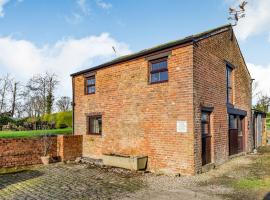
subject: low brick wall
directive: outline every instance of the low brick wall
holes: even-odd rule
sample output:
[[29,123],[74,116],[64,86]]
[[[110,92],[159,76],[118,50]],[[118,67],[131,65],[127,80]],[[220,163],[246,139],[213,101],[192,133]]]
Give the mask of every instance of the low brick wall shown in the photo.
[[[10,167],[21,166],[38,164],[42,163],[40,157],[43,155],[44,151],[44,143],[42,139],[40,138],[34,138],[36,139],[30,138],[23,138],[19,139],[0,139],[0,167]],[[54,137],[49,138],[52,140],[52,145],[49,154],[52,156],[57,156],[57,139],[58,138]]]
[[[30,165],[41,164],[42,162],[40,157],[44,154],[44,140],[41,138],[28,138],[6,139],[0,139],[0,167],[8,167],[23,166]],[[54,136],[56,137],[51,137],[52,145],[48,154],[54,157],[60,157],[61,161],[74,160],[82,154],[82,136]]]
[[62,161],[73,160],[74,160],[78,157],[81,157],[82,155],[82,147],[83,137],[80,135],[75,135],[73,136],[58,136],[57,140],[57,144],[58,154],[60,157]]

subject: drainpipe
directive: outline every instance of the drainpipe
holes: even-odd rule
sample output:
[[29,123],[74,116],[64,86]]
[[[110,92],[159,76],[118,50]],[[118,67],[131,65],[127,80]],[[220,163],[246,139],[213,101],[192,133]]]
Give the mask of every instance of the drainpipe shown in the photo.
[[[255,132],[254,125],[255,121],[253,120],[255,120],[253,114],[252,108],[251,109],[251,117],[250,124],[249,129],[250,127],[250,132],[252,133],[253,143],[253,148],[251,149],[252,151],[256,148],[255,137]],[[255,80],[256,79],[251,79],[251,107],[252,107],[252,103],[253,99],[252,100],[253,94],[252,88],[253,84],[253,83]]]
[[75,105],[74,98],[75,100],[74,95],[75,97],[74,90],[74,77],[72,77],[72,134],[75,135],[74,130],[74,115],[75,117],[74,110]]

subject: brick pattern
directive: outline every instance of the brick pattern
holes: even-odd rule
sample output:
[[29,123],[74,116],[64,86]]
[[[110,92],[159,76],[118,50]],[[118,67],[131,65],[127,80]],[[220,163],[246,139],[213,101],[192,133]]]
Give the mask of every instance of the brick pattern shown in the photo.
[[[44,151],[44,147],[43,140],[39,138],[40,139],[31,139],[27,138],[29,139],[0,139],[0,167],[10,167],[21,166],[38,164],[42,163],[40,157],[43,155]],[[51,137],[50,139],[52,140],[52,145],[49,154],[52,156],[57,156],[57,142],[55,137]]]
[[251,78],[246,67],[235,37],[231,41],[232,31],[228,31],[210,38],[198,42],[194,49],[194,96],[195,122],[194,126],[195,144],[195,149],[197,149],[195,156],[196,166],[196,171],[201,171],[201,121],[200,123],[201,114],[200,110],[202,105],[203,106],[215,107],[211,116],[212,150],[212,161],[217,164],[221,164],[228,159],[229,148],[228,141],[228,117],[226,105],[227,101],[226,100],[226,65],[225,60],[231,63],[236,67],[233,71],[232,75],[233,89],[232,102],[236,109],[237,108],[247,111],[247,116],[245,119],[245,128],[246,132],[245,137],[245,151],[250,151],[252,148],[252,129],[249,124],[251,124]]
[[[168,173],[194,174],[201,171],[201,144],[200,106],[215,106],[214,112],[211,117],[212,121],[211,127],[213,135],[213,162],[221,163],[228,159],[228,122],[226,106],[226,67],[224,59],[238,66],[233,73],[233,102],[235,106],[248,112],[246,130],[250,121],[251,98],[250,77],[246,68],[239,49],[236,40],[230,41],[231,30],[217,35],[183,47],[173,49],[168,59],[168,66],[169,82],[157,84],[149,84],[148,77],[148,61],[144,58],[139,58],[101,69],[96,72],[96,93],[92,95],[84,95],[84,75],[74,76],[74,127],[76,135],[87,135],[87,129],[86,116],[92,113],[102,113],[103,125],[103,131],[102,136],[85,136],[83,140],[83,155],[99,158],[104,154],[137,155],[145,155],[149,156],[148,168],[152,171],[164,171]],[[176,122],[180,120],[187,121],[187,133],[176,133]],[[250,135],[247,131],[246,138],[246,150],[250,149]]]
[[[85,135],[87,132],[86,115],[97,112],[102,113],[103,123],[103,132],[102,136],[90,136],[84,138],[83,152],[85,156],[99,157],[103,154],[138,155],[148,155],[149,159],[148,165],[150,170],[156,171],[156,170],[180,172],[190,174],[194,173],[190,166],[194,165],[194,161],[193,156],[194,152],[193,145],[194,141],[193,134],[193,113],[189,111],[192,110],[192,53],[193,49],[192,45],[173,50],[168,59],[168,65],[169,81],[164,83],[156,84],[148,84],[148,61],[144,58],[134,60],[100,70],[96,71],[96,94],[92,95],[84,95],[84,76],[78,76],[74,78],[75,88],[75,134],[81,134]],[[184,120],[188,122],[188,133],[181,134],[176,132],[176,120]]]
[[58,136],[57,138],[57,142],[58,156],[60,156],[61,160],[64,161],[70,160],[74,160],[78,157],[81,157],[82,155],[82,136],[78,135],[74,136]]
[[[31,165],[40,164],[42,163],[40,158],[44,153],[44,141],[40,138],[34,138],[36,139],[28,138],[21,138],[17,139],[0,139],[0,167],[11,167]],[[57,137],[51,137],[52,143],[49,153],[52,157],[60,156],[62,161],[70,160],[74,160],[78,157],[82,155],[82,136],[59,136]]]

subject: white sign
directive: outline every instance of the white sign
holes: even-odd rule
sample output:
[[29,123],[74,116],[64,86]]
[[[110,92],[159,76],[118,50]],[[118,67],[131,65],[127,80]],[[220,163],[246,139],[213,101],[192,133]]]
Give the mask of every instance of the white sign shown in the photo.
[[177,121],[177,132],[186,133],[187,133],[187,121]]

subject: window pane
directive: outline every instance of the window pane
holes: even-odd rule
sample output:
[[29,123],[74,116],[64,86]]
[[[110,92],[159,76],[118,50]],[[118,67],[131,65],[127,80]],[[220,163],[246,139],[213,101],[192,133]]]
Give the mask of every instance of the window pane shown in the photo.
[[152,71],[163,69],[167,69],[167,59],[166,61],[162,61],[157,63],[152,63]]
[[160,80],[159,75],[159,73],[153,73],[155,74],[151,74],[151,82],[158,82]]
[[99,128],[98,133],[101,134],[102,132],[102,121],[101,117],[99,118],[98,119],[98,130]]
[[204,122],[208,122],[209,120],[208,116],[209,116],[207,113],[203,112],[201,117],[201,121]]
[[227,81],[228,87],[231,87],[231,70],[228,66],[227,68]]
[[95,83],[95,78],[90,78],[92,79],[87,79],[87,85],[94,85]]
[[91,86],[87,88],[87,90],[88,94],[95,93],[95,86]]
[[102,132],[102,118],[100,117],[91,117],[90,120],[90,125],[89,123],[90,129],[90,134],[101,134]]
[[230,103],[232,99],[232,93],[231,95],[232,89],[232,81],[231,83],[232,79],[232,69],[229,67],[227,67],[227,75],[226,73],[227,77],[226,76],[227,80],[227,102]]
[[165,72],[160,72],[160,81],[163,81],[168,80],[168,71],[163,71]]
[[230,115],[229,118],[229,128],[232,129],[237,129],[237,119],[234,115]]

